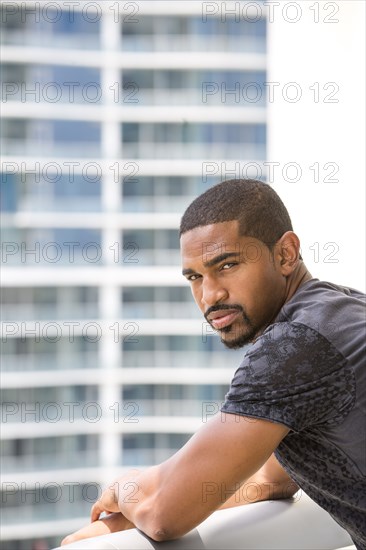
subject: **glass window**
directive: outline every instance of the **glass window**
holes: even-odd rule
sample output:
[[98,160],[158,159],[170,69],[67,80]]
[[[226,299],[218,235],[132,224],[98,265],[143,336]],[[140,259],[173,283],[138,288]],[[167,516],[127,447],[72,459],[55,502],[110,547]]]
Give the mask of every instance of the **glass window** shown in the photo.
[[[64,405],[69,400],[76,404],[80,401],[86,401],[95,402],[98,398],[98,387],[94,386],[63,386],[40,388],[27,388],[3,389],[0,391],[3,402],[11,402],[23,404],[28,403],[41,404],[60,403]],[[69,412],[67,407],[65,405],[65,415]]]
[[[154,351],[156,346],[156,337],[143,335],[138,335],[138,338],[133,340],[125,337],[123,344],[123,348],[127,351],[137,352],[138,351]],[[126,367],[129,366],[126,362]]]
[[[98,317],[98,289],[94,287],[25,287],[17,288],[7,287],[1,290],[2,319],[5,321],[17,321],[21,320],[25,321],[67,319],[81,319],[94,318]],[[60,327],[63,325],[59,323]]]
[[149,433],[145,434],[123,435],[123,449],[135,449],[152,448],[154,445],[154,434]]
[[126,36],[145,35],[154,34],[154,27],[155,19],[152,17],[144,17],[139,15],[137,18],[132,15],[128,17],[124,17],[123,24],[121,28],[122,32],[122,36]]
[[125,319],[156,318],[167,318],[171,319],[176,318],[180,319],[185,318],[200,318],[198,309],[192,298],[191,291],[187,285],[180,287],[142,287],[126,288],[121,291],[121,305],[122,317]]
[[99,122],[73,121],[68,120],[14,119],[4,119],[1,130],[1,135],[3,139],[3,154],[42,155],[52,154],[55,158],[65,155],[87,157],[94,156],[100,152],[100,139],[101,131]]
[[213,143],[211,142],[222,143],[229,139],[231,143],[238,143],[242,142],[253,143],[265,143],[265,124],[207,124],[185,123],[181,124],[173,123],[159,123],[155,124],[143,123],[140,124],[123,124],[123,143],[131,143],[137,140],[140,133],[144,134],[145,131],[153,131],[153,138],[155,142],[167,143],[190,142]]
[[3,243],[11,243],[13,252],[8,254],[5,262],[9,265],[25,265],[42,264],[50,266],[60,266],[91,265],[100,264],[103,259],[101,247],[101,234],[99,230],[76,228],[29,228],[28,230],[9,227],[4,227],[2,233]]
[[135,70],[127,69],[122,71],[122,87],[126,86],[132,83],[135,83],[139,89],[151,89],[155,87],[154,78],[157,72],[152,70],[147,69],[141,70]]
[[[2,367],[4,371],[12,371],[16,372],[27,371],[56,370],[91,368],[96,368],[100,367],[100,363],[98,354],[99,342],[72,333],[72,327],[59,322],[59,335],[63,335],[59,340],[53,341],[44,337],[34,338],[34,331],[41,330],[41,328],[37,329],[35,322],[29,322],[24,325],[18,324],[17,334],[11,338],[9,337],[2,345]],[[70,339],[69,332],[74,336]]]
[[123,193],[123,197],[134,197],[149,196],[154,193],[155,179],[153,176],[148,177],[144,176],[142,177],[138,177],[136,180],[132,181],[128,178],[124,179],[123,184],[121,188]]
[[122,72],[122,84],[124,92],[121,102],[130,103],[137,103],[143,105],[185,105],[190,104],[202,106],[202,102],[206,105],[211,106],[215,105],[246,106],[252,108],[265,106],[266,92],[265,86],[266,78],[266,71],[240,71],[236,70],[230,71],[219,70],[215,71],[199,70],[169,70],[159,69],[153,70],[130,69]]
[[124,385],[120,395],[123,402],[133,401],[134,400],[138,402],[142,400],[150,400],[154,399],[158,402],[162,400],[195,400],[200,401],[212,399],[223,400],[228,390],[228,385],[194,385],[178,384],[163,385],[165,384],[147,385]]
[[101,190],[100,187],[100,181],[90,181],[95,178],[86,179],[84,176],[74,174],[70,176],[62,175],[54,184],[48,185],[53,188],[53,193],[55,198],[71,197],[74,201],[79,199],[77,207],[82,210],[81,202],[89,197],[100,197]]
[[[137,178],[137,180],[132,182],[128,179],[124,180],[122,188],[124,197],[137,196],[156,196],[160,198],[167,196],[184,196],[188,194],[194,194],[197,187],[195,178],[175,176],[167,177],[141,176]],[[201,178],[196,179],[201,180]]]
[[[26,74],[27,66],[23,64],[3,63],[1,67],[1,74],[3,85],[6,83],[14,83],[18,84],[26,81]],[[5,99],[11,99],[10,91]]]
[[28,300],[30,297],[29,293],[34,292],[34,297],[28,302],[35,303],[56,305],[57,299],[58,289],[50,287],[45,287],[41,288],[20,289],[25,291],[28,295]]
[[50,3],[45,6],[38,2],[31,6],[27,6],[25,2],[20,4],[16,10],[8,10],[6,5],[2,4],[1,23],[2,43],[27,45],[48,47],[52,39],[52,47],[81,48],[99,47],[100,15],[96,11],[92,12],[92,6],[86,10],[75,10],[75,5],[69,9],[62,10],[62,6]]
[[167,447],[173,449],[177,449],[183,446],[188,440],[191,436],[191,434],[175,434],[171,433],[165,434],[160,434],[143,433],[139,434],[129,434],[123,436],[122,441],[123,449],[152,449],[158,445],[158,441],[162,439]]
[[25,173],[10,174],[5,173],[0,174],[1,206],[2,211],[14,211],[18,210],[29,211],[101,211],[101,179],[95,179],[91,174],[86,177],[74,173],[71,168],[63,174],[51,170],[45,175],[41,169],[39,174]]
[[53,122],[53,133],[55,142],[61,142],[70,140],[74,142],[82,141],[83,142],[100,142],[100,124],[95,122],[74,121],[58,120]]
[[122,290],[122,301],[128,303],[142,302],[153,301],[154,299],[154,287],[132,287],[130,288],[126,288]]
[[143,16],[139,14],[137,19],[125,20],[122,25],[122,42],[124,50],[151,51],[187,51],[187,49],[195,51],[249,51],[264,52],[266,44],[266,23],[265,18],[255,21],[257,16],[252,16],[251,20],[249,15],[245,19],[241,13],[238,21],[234,14],[228,14],[225,21],[220,16],[203,18],[198,16],[175,16],[161,15]]
[[19,190],[17,184],[17,179],[15,175],[11,174],[1,173],[0,176],[0,207],[1,211],[8,212],[15,212],[17,208]]
[[[4,88],[6,92],[6,99],[11,101],[15,100],[25,102],[60,103],[97,103],[101,100],[100,73],[99,69],[79,66],[67,66],[27,64],[4,64],[2,71],[2,79]],[[11,87],[5,87],[7,83],[15,84],[17,88]]]
[[123,142],[126,143],[130,143],[137,142],[139,138],[139,125],[136,123],[124,123],[122,126],[123,138]]
[[[99,34],[100,26],[100,20],[101,18],[99,13],[86,10],[85,12],[73,10],[69,14],[69,10],[66,9],[62,11],[58,11],[58,20],[53,25],[54,34],[63,34],[74,35],[83,37],[83,35],[95,35]],[[53,17],[50,14],[50,20]],[[55,14],[53,18],[56,19]]]
[[131,386],[125,385],[121,393],[121,398],[123,402],[139,399],[139,400],[144,399],[154,399],[154,385],[147,385],[135,385]]
[[1,129],[1,137],[7,139],[24,139],[27,134],[27,124],[26,120],[22,119],[16,119],[4,118],[2,122]]
[[179,235],[178,230],[167,229],[139,230],[125,230],[123,233],[123,246],[127,247],[128,243],[136,243],[139,249],[139,255],[143,253],[143,251],[147,249],[179,249]]
[[51,437],[39,438],[19,439],[5,440],[1,446],[0,451],[2,457],[9,457],[32,456],[37,457],[45,454],[49,455],[51,454],[56,455],[60,453],[84,451],[96,451],[98,448],[98,435],[84,435]]

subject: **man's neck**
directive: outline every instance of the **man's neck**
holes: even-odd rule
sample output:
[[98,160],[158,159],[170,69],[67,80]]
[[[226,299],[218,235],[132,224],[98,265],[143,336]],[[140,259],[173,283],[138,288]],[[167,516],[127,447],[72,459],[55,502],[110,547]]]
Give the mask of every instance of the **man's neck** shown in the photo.
[[285,303],[289,301],[297,291],[300,286],[306,282],[312,279],[312,275],[311,275],[303,261],[299,261],[298,265],[291,275],[287,278],[285,296]]
[[[285,299],[280,309],[292,298],[301,285],[308,281],[312,279],[312,276],[306,267],[302,260],[301,260],[291,275],[287,278],[286,282],[285,295]],[[267,327],[274,323],[276,319],[279,314],[279,310],[274,316],[269,323],[260,330],[257,334],[253,341],[260,336]]]

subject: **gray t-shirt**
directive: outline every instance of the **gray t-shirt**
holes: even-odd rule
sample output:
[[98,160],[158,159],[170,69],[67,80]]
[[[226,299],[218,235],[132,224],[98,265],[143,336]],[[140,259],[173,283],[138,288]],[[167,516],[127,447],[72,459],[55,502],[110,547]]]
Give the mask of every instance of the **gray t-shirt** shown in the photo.
[[366,415],[365,320],[365,295],[355,290],[312,279],[301,286],[291,299],[282,308],[275,321],[249,348],[231,383],[222,411],[269,420],[289,427],[290,431],[277,448],[276,457],[289,474],[310,497],[331,514],[336,521],[348,531],[358,549],[366,549]]

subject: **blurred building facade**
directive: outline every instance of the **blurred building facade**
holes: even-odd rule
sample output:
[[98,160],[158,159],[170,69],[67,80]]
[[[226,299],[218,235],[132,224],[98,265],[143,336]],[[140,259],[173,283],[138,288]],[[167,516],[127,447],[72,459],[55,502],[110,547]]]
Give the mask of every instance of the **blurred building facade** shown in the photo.
[[14,2],[2,4],[2,163],[1,186],[2,214],[2,371],[2,536],[8,550],[38,548],[42,540],[51,546],[59,543],[60,537],[87,522],[90,506],[101,487],[126,468],[156,464],[171,455],[219,408],[242,352],[226,351],[201,317],[180,270],[178,229],[181,213],[195,196],[221,179],[238,176],[261,177],[266,156],[266,13],[237,1],[241,12],[224,13],[199,2],[103,2],[53,3]]

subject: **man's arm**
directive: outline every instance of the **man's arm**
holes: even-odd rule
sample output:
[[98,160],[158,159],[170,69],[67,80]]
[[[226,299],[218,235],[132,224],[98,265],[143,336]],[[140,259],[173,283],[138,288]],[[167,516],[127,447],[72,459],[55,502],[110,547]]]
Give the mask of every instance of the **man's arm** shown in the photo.
[[228,508],[260,501],[282,499],[290,498],[298,491],[299,487],[291,478],[282,467],[277,460],[273,453],[265,464],[252,476],[243,484],[241,488],[222,505],[220,509]]
[[195,434],[182,449],[165,462],[140,473],[125,476],[113,484],[102,496],[92,508],[92,521],[97,520],[102,511],[113,512],[120,511],[127,519],[153,539],[159,541],[177,538],[191,530],[217,509],[263,466],[290,429],[282,425],[263,420],[250,418],[229,414],[222,414],[216,416]]
[[[223,509],[265,500],[289,498],[298,490],[298,486],[291,479],[279,464],[273,454],[267,461],[253,476],[246,480],[245,484],[232,495],[219,509]],[[94,521],[76,532],[66,537],[61,544],[66,544],[87,538],[111,533],[121,531],[135,527],[133,523],[129,522],[120,512],[114,512],[100,520]]]

